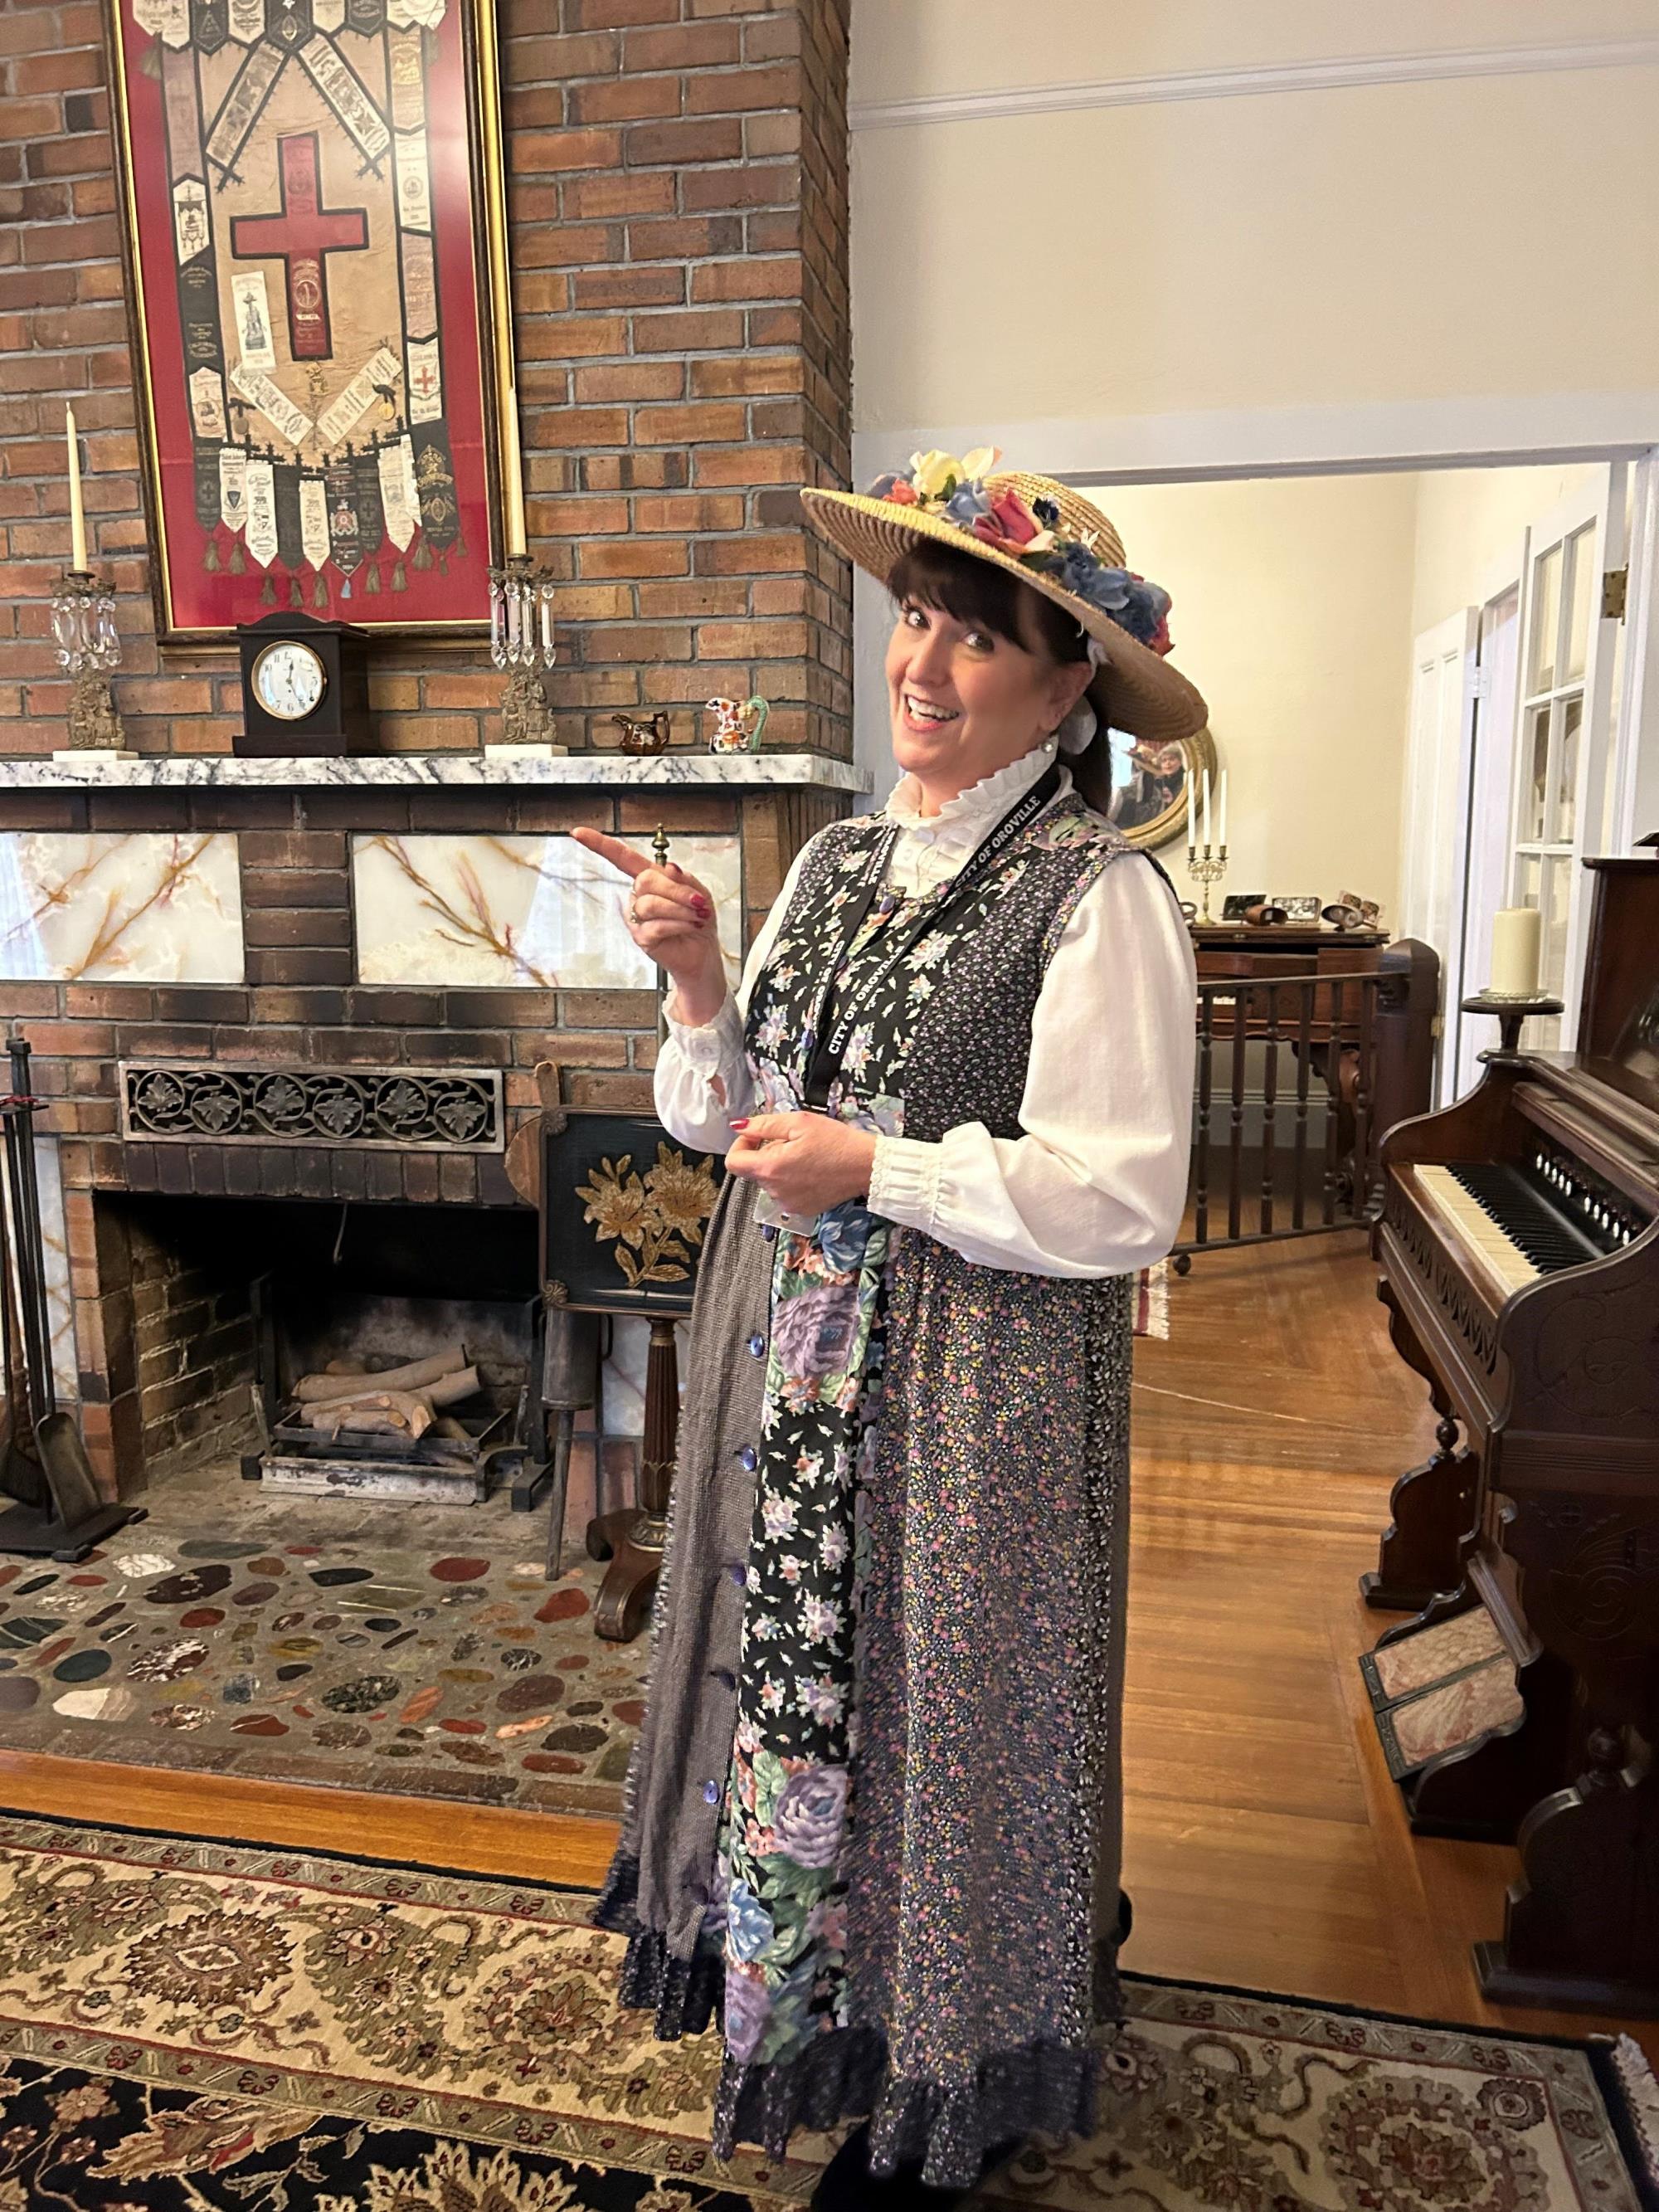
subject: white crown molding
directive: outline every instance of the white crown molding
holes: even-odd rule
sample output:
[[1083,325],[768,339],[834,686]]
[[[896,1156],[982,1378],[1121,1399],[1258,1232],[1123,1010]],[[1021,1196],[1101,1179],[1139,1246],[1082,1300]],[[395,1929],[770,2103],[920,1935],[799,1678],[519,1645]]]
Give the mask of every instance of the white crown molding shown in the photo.
[[1414,52],[1166,73],[1135,77],[974,91],[931,97],[854,102],[848,112],[851,131],[1010,118],[1088,109],[1265,95],[1462,79],[1645,66],[1659,63],[1659,35],[1540,46]]
[[1644,392],[1521,394],[1121,416],[860,427],[854,434],[853,480],[860,485],[919,451],[935,447],[959,453],[986,444],[999,447],[1011,463],[1083,484],[1573,461],[1633,455],[1659,444],[1659,389]]

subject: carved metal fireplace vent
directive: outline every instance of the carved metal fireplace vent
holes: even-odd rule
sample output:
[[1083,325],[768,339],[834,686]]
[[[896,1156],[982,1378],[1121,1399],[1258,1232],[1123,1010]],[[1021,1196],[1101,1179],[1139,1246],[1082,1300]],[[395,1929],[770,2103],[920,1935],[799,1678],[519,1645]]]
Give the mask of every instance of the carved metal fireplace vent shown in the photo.
[[128,1141],[240,1144],[294,1144],[482,1152],[504,1149],[501,1073],[495,1069],[261,1067],[146,1060],[118,1064],[123,1135]]

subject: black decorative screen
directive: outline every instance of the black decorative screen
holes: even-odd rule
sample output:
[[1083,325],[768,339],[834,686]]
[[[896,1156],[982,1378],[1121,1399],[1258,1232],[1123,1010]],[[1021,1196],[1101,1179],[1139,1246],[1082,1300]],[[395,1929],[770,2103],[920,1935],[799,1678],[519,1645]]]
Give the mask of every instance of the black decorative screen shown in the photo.
[[544,1294],[555,1304],[609,1311],[690,1312],[705,1233],[724,1174],[723,1159],[677,1143],[653,1117],[596,1109],[559,1109],[543,1115],[541,1222]]
[[299,1144],[498,1152],[505,1145],[500,1071],[474,1069],[264,1067],[165,1062],[125,1062],[119,1068],[123,1136],[131,1141],[283,1145]]

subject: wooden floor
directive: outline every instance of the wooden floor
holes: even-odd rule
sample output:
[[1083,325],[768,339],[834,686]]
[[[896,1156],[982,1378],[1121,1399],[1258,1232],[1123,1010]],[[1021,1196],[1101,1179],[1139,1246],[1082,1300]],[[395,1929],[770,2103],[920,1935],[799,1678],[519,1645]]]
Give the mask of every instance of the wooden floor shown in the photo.
[[[1516,1864],[1510,1850],[1411,1837],[1382,1760],[1355,1662],[1389,1618],[1367,1613],[1354,1586],[1375,1558],[1392,1477],[1425,1455],[1432,1427],[1423,1387],[1390,1350],[1360,1237],[1351,1234],[1200,1259],[1170,1289],[1172,1340],[1137,1347],[1133,1562],[1127,1734],[1127,1870],[1137,1918],[1126,1963],[1145,1972],[1319,1997],[1398,2012],[1564,2033],[1624,2024],[1483,2007],[1468,1960],[1471,1942],[1501,1932],[1503,1891]],[[0,1801],[10,1807],[166,1830],[312,1846],[594,1887],[602,1877],[615,1832],[604,1822],[0,1754]],[[1659,2022],[1632,2028],[1659,2059]]]

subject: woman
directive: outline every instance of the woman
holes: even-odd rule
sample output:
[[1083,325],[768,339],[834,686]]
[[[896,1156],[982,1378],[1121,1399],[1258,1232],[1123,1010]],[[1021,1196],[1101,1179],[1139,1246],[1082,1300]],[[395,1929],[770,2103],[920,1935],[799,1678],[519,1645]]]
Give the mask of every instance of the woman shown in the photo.
[[719,2155],[749,2140],[781,2157],[792,2130],[860,2117],[813,2196],[816,2206],[952,2205],[1037,2128],[1059,2136],[1092,2125],[1096,2022],[1115,2017],[1127,1395],[1133,1274],[1172,1243],[1185,1194],[1193,1050],[1194,957],[1167,881],[1085,802],[1110,790],[1103,722],[1171,742],[1203,725],[1203,701],[1167,664],[1166,596],[1126,571],[1112,526],[1090,504],[1047,479],[988,473],[995,455],[925,456],[867,495],[804,492],[814,526],[891,587],[897,613],[885,668],[898,786],[882,814],[834,823],[802,849],[730,995],[706,888],[592,831],[574,834],[632,876],[629,926],[674,982],[655,1085],[659,1115],[678,1140],[725,1153],[728,1174],[702,1264],[647,1714],[627,1783],[623,1838],[598,1917],[631,1937],[621,1990],[670,2039],[721,2017],[726,2048],[713,2134]]

